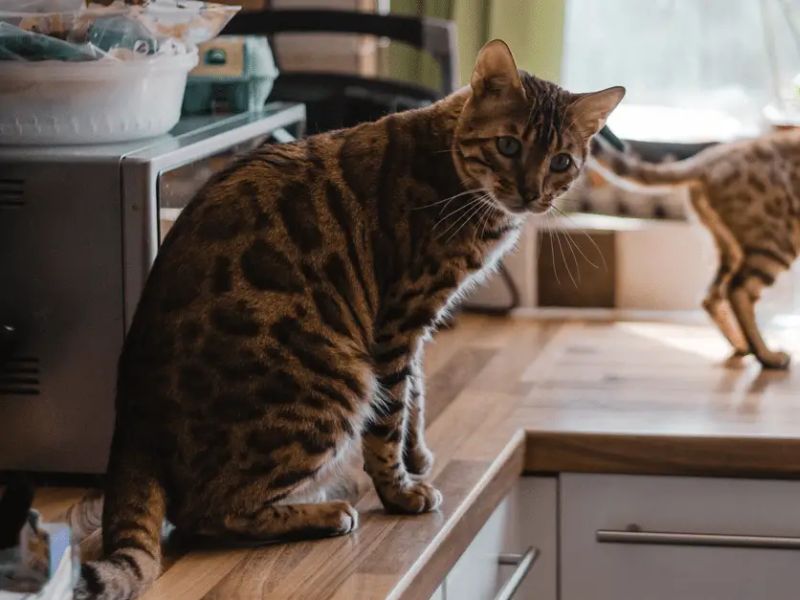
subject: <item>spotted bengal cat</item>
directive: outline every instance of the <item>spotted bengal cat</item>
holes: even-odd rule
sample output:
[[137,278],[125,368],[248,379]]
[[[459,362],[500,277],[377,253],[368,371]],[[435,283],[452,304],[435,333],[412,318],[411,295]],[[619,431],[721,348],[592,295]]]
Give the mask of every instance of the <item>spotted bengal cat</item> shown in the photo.
[[711,147],[689,159],[672,163],[654,164],[640,161],[629,153],[620,152],[598,136],[592,141],[593,155],[598,161],[599,170],[644,186],[687,186],[692,208],[713,237],[719,253],[719,266],[702,305],[733,347],[735,357],[753,353],[764,367],[782,369],[788,367],[791,357],[786,353],[768,348],[757,326],[754,307],[764,287],[772,285],[779,274],[789,268],[800,251],[800,131],[774,133],[754,140]]
[[588,153],[589,141],[624,95],[622,87],[589,94],[574,94],[518,70],[504,42],[492,41],[480,51],[470,85],[431,106],[289,144],[263,146],[209,182],[181,214],[165,240],[143,292],[119,364],[116,423],[110,459],[102,523],[105,559],[83,565],[78,597],[129,598],[137,596],[159,574],[161,525],[164,518],[192,534],[258,540],[346,534],[356,528],[358,515],[349,503],[326,498],[324,487],[353,447],[361,450],[365,467],[386,509],[408,514],[435,510],[443,499],[438,491],[423,480],[434,460],[423,439],[422,344],[450,304],[513,245],[525,214],[544,211],[574,181]]

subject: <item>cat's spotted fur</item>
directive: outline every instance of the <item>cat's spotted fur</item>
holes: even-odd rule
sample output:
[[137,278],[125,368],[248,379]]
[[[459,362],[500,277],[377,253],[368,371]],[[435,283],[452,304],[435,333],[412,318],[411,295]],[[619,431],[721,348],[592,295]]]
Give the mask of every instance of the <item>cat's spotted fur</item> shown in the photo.
[[[254,540],[346,534],[357,526],[357,512],[345,501],[321,501],[319,483],[336,475],[336,464],[354,448],[363,452],[364,466],[387,510],[416,514],[438,508],[442,495],[422,479],[434,460],[424,441],[421,346],[438,318],[471,280],[488,269],[514,241],[526,210],[542,210],[575,179],[588,152],[589,140],[622,97],[621,88],[577,96],[517,70],[506,46],[498,40],[483,48],[471,85],[432,106],[290,144],[264,146],[210,182],[185,209],[165,240],[148,280],[120,360],[116,419],[103,516],[104,560],[85,564],[79,588],[80,597],[129,598],[137,595],[159,574],[161,525],[165,516],[180,529],[195,534]],[[521,148],[515,157],[502,156],[497,149],[497,136],[515,136]],[[550,171],[551,156],[560,152],[573,156],[567,171]]]
[[645,186],[681,185],[688,187],[692,207],[701,221],[711,232],[719,253],[719,267],[702,305],[739,355],[754,354],[766,368],[786,368],[791,360],[788,354],[768,348],[757,326],[754,307],[764,287],[772,285],[779,274],[789,268],[800,251],[800,131],[771,134],[758,139],[712,147],[687,160],[661,164],[644,163],[627,153],[620,153],[598,137],[593,144],[594,155],[599,161],[601,170],[608,169],[615,175]]

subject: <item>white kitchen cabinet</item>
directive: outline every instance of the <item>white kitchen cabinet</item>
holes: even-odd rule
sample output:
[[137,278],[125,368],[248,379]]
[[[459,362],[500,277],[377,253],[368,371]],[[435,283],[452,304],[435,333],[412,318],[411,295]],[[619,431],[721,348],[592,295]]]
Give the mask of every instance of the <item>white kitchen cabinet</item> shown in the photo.
[[446,600],[445,597],[445,593],[444,589],[445,585],[444,582],[443,582],[430,598],[430,600]]
[[536,477],[523,477],[496,509],[470,545],[451,570],[442,586],[444,600],[492,600],[518,568],[516,564],[500,564],[520,559],[530,550],[536,555],[533,565],[514,595],[514,600],[555,600],[557,583],[557,482],[556,478]]
[[800,592],[800,482],[734,479],[564,474],[560,477],[560,545],[561,600],[614,600],[629,599],[664,600],[796,600]]

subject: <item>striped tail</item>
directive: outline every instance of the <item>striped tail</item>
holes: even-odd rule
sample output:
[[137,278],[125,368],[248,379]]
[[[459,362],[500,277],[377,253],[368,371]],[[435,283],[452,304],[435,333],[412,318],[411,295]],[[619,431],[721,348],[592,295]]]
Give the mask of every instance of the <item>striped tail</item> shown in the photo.
[[619,179],[641,186],[665,186],[689,184],[701,176],[705,155],[700,154],[685,160],[669,163],[650,163],[642,161],[628,153],[619,151],[600,136],[595,136],[591,141],[592,159],[589,167],[596,170],[604,177],[615,183],[620,183]]
[[92,599],[103,600],[131,600],[142,594],[159,575],[161,559],[161,532],[166,510],[166,498],[164,489],[152,470],[152,464],[143,458],[134,460],[115,460],[115,452],[112,448],[112,457],[103,510],[103,547],[104,559],[82,564],[81,577],[74,594],[76,600]]

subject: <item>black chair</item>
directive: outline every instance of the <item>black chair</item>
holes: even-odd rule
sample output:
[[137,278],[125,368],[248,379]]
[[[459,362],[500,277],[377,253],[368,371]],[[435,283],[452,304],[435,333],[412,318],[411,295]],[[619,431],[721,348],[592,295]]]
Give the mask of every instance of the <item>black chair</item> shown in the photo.
[[[372,35],[406,43],[432,56],[441,70],[439,88],[435,89],[409,82],[328,72],[294,72],[281,69],[270,96],[271,100],[302,102],[306,105],[308,132],[312,134],[350,126],[379,118],[390,113],[427,105],[449,94],[458,87],[458,58],[455,23],[441,19],[333,10],[271,10],[238,13],[225,28],[224,34],[271,36],[280,33],[322,32]],[[502,262],[498,272],[509,292],[509,303],[505,306],[495,307],[470,305],[469,311],[491,314],[506,314],[519,305],[519,291]]]
[[257,35],[271,36],[280,33],[301,33],[316,32],[372,35],[406,43],[431,55],[439,66],[441,77],[439,88],[433,89],[414,83],[349,74],[304,71],[298,72],[281,69],[270,99],[303,102],[307,109],[309,134],[350,126],[375,119],[389,113],[430,104],[456,89],[458,73],[455,25],[451,22],[438,19],[333,10],[269,10],[237,14],[224,30],[224,34]]

